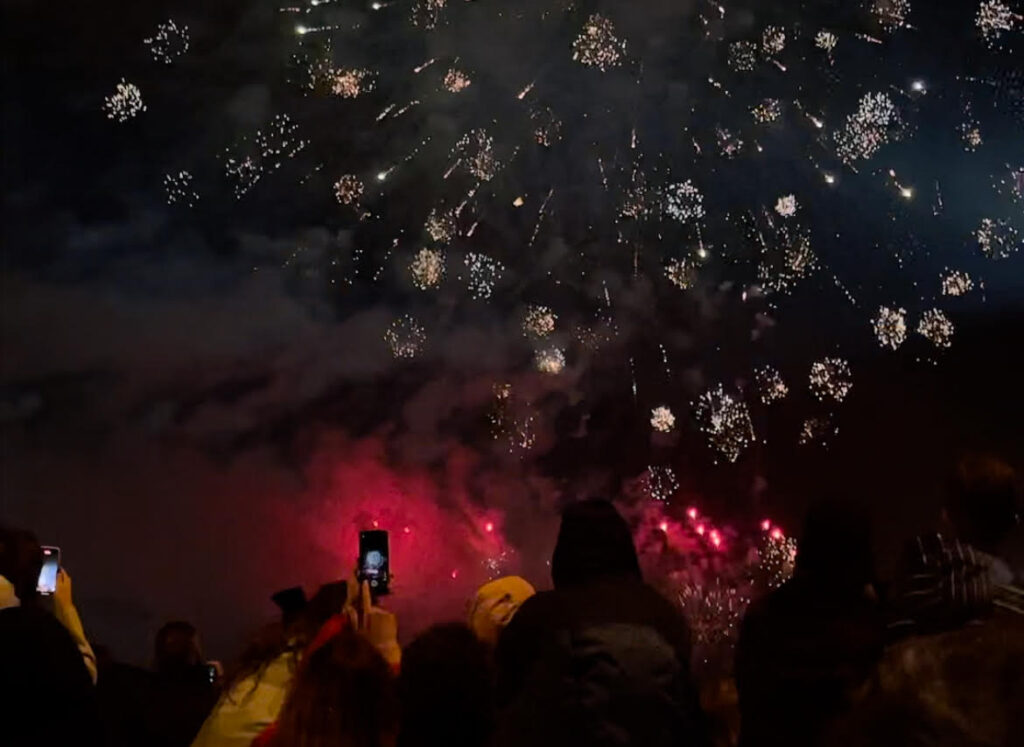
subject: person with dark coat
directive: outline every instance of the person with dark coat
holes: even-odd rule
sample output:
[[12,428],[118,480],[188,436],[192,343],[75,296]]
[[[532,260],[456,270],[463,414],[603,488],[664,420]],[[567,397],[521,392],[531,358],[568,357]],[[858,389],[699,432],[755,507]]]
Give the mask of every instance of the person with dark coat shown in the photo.
[[740,744],[744,747],[785,744],[789,747],[819,744],[823,728],[845,712],[848,705],[869,684],[883,653],[885,636],[884,617],[875,598],[869,524],[866,515],[853,505],[836,502],[819,504],[809,511],[798,550],[794,575],[787,582],[749,607],[741,626],[736,659],[736,674],[741,720]]
[[43,561],[42,549],[32,533],[0,527],[0,586],[8,590],[0,609],[0,688],[4,717],[0,723],[0,744],[12,747],[62,745],[98,745],[103,740],[93,680],[73,637],[52,612],[46,609],[37,597],[36,584]]
[[691,635],[680,611],[643,582],[629,526],[609,501],[593,499],[574,504],[565,511],[551,565],[554,590],[539,593],[526,601],[499,638],[497,649],[499,723],[496,740],[497,745],[661,746],[706,744],[706,739],[697,694],[690,677]]
[[494,686],[491,648],[463,623],[436,624],[418,636],[403,652],[399,688],[402,704],[402,720],[397,747],[485,747],[490,739],[494,723],[493,690]]

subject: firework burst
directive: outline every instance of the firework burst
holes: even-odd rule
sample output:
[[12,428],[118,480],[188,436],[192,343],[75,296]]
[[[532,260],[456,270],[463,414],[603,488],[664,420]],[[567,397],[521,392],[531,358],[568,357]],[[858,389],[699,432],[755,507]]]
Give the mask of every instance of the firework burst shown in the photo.
[[189,30],[187,25],[178,25],[174,20],[170,19],[158,25],[156,32],[152,37],[144,39],[144,43],[149,49],[151,55],[155,61],[170,65],[189,50],[190,42]]
[[1019,249],[1019,232],[1005,220],[985,218],[975,233],[978,245],[982,253],[988,258],[998,260],[1007,258]]
[[536,352],[535,357],[535,367],[539,372],[551,375],[556,375],[561,373],[564,369],[566,361],[564,352],[560,348],[554,347],[549,347]]
[[829,357],[812,364],[809,378],[810,390],[815,397],[820,400],[830,399],[836,402],[843,402],[852,387],[852,376],[849,364],[845,359],[834,357]]
[[763,404],[772,404],[785,398],[789,391],[780,372],[774,367],[765,365],[755,370],[755,382],[760,397]]
[[670,408],[666,406],[658,406],[652,410],[650,421],[652,428],[656,431],[664,433],[671,432],[675,427],[676,419]]
[[961,271],[948,271],[941,278],[942,295],[957,297],[965,295],[974,288],[974,282],[968,273]]
[[881,346],[896,350],[905,342],[907,335],[907,329],[906,310],[902,308],[892,308],[881,306],[877,315],[871,322],[876,336]]
[[104,109],[108,119],[122,123],[134,118],[147,109],[143,101],[140,89],[135,85],[122,79],[117,85],[114,93],[104,99]]
[[936,308],[924,312],[917,328],[918,333],[923,336],[939,348],[949,348],[952,344],[952,339],[954,331],[954,326],[950,319],[941,310]]
[[410,270],[415,286],[421,290],[428,290],[438,287],[443,280],[445,272],[445,265],[444,254],[440,250],[425,248],[416,253],[410,265]]
[[596,14],[590,16],[586,22],[582,31],[572,45],[573,59],[584,65],[595,67],[603,72],[613,67],[620,65],[625,54],[626,42],[616,36],[614,24],[604,16]]
[[729,462],[736,462],[742,453],[754,440],[754,431],[748,408],[742,400],[725,391],[723,386],[720,384],[701,395],[694,405],[694,415],[710,446]]
[[410,315],[404,315],[393,322],[385,334],[385,340],[394,356],[400,359],[412,359],[419,354],[426,342],[426,333],[422,326]]
[[548,336],[554,332],[557,320],[557,315],[549,308],[545,306],[529,306],[524,316],[523,327],[524,334],[535,339],[542,339]]

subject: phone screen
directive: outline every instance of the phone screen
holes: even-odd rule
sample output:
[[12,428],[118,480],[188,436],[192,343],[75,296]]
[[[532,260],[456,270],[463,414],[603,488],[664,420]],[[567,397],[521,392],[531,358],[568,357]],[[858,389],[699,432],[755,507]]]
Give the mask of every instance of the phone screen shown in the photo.
[[43,555],[43,562],[37,583],[37,593],[44,595],[50,595],[54,594],[56,590],[57,576],[60,565],[60,550],[56,547],[42,547]]
[[383,595],[388,593],[389,575],[389,543],[388,532],[384,530],[370,530],[360,532],[358,568],[359,579],[368,581],[372,594]]

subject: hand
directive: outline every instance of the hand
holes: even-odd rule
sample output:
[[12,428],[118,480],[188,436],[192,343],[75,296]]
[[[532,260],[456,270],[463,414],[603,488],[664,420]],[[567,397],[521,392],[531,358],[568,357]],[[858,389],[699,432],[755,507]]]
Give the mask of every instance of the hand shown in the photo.
[[352,621],[357,631],[376,648],[390,665],[397,667],[401,659],[401,651],[397,641],[397,620],[394,614],[378,606],[373,605],[368,581],[363,581],[359,588],[359,595],[354,605],[355,620]]
[[71,577],[62,566],[57,572],[56,586],[54,594],[54,602],[56,607],[65,609],[73,607],[72,592],[72,584]]

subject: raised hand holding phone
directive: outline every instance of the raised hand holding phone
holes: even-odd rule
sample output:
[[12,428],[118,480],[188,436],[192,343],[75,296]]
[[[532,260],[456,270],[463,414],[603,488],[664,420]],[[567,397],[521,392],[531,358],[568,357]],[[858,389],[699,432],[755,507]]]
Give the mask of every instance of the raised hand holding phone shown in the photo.
[[400,664],[401,652],[397,639],[397,619],[394,614],[385,609],[374,604],[369,582],[364,580],[360,585],[359,593],[355,601],[355,625],[358,631],[372,644],[391,666],[396,667]]

